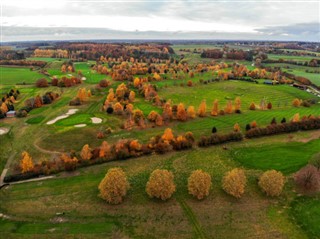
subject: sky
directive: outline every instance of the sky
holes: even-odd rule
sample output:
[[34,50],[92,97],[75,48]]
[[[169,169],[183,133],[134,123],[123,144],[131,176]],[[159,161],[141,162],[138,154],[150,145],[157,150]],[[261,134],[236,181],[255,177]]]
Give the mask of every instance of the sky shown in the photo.
[[307,0],[303,1],[285,0],[223,0],[211,1],[179,0],[126,0],[122,1],[98,0],[1,0],[1,41],[54,40],[78,40],[101,39],[198,39],[219,40],[223,39],[230,40],[265,40],[320,41],[320,0]]

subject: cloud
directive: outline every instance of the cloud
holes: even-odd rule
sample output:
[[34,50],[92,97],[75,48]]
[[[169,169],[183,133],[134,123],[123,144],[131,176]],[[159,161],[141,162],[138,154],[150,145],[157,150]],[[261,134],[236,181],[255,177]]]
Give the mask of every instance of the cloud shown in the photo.
[[[241,32],[236,33],[228,32],[206,31],[126,31],[121,31],[112,29],[100,28],[86,28],[50,27],[3,27],[3,41],[17,41],[28,40],[32,41],[39,40],[93,40],[124,39],[149,39],[170,40],[179,39],[177,40],[188,39],[219,40],[301,40],[305,41],[306,40],[305,36],[295,35],[294,36],[284,31],[279,31],[276,33],[270,29],[259,29],[259,31],[251,33]],[[316,35],[309,34],[307,40],[312,41],[319,39]]]
[[[311,1],[307,2],[300,2],[288,0],[277,1],[269,0],[262,0],[243,2],[232,0],[216,2],[212,1],[178,0],[173,1],[163,0],[131,0],[120,1],[112,0],[79,0],[75,1],[69,0],[3,0],[1,25],[5,27],[17,27],[11,31],[6,29],[3,39],[13,39],[18,30],[25,33],[18,35],[20,40],[30,39],[35,33],[25,31],[30,28],[37,32],[44,31],[40,36],[50,39],[50,31],[39,29],[53,28],[68,28],[74,33],[67,35],[55,36],[53,31],[51,35],[52,39],[81,36],[87,39],[90,35],[88,29],[98,34],[93,28],[97,28],[100,34],[108,38],[111,29],[120,36],[126,36],[135,37],[147,32],[152,33],[149,37],[158,36],[182,36],[199,38],[212,36],[216,37],[238,35],[238,37],[246,39],[255,38],[289,39],[296,40],[300,39],[311,40],[319,39],[319,12],[320,2]],[[318,33],[314,30],[318,23]],[[25,27],[23,31],[20,27]]]

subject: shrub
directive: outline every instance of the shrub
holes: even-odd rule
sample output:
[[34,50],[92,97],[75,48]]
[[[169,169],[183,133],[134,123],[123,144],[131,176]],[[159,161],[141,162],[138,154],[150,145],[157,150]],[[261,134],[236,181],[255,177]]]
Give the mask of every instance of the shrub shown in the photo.
[[77,106],[81,105],[81,102],[79,98],[78,97],[74,99],[69,102],[69,105],[72,106]]
[[100,81],[99,84],[100,87],[104,88],[109,86],[110,82],[104,79]]
[[108,114],[112,114],[114,110],[112,107],[108,107],[106,111]]
[[106,201],[111,204],[117,204],[122,203],[123,199],[126,194],[128,189],[129,189],[129,184],[128,182],[125,174],[121,168],[111,168],[113,169],[109,169],[103,180],[99,184],[98,188],[100,192],[99,196]]
[[40,88],[48,87],[48,81],[44,78],[40,78],[42,79],[38,79],[36,82],[36,86]]
[[227,172],[223,178],[222,182],[222,186],[225,192],[237,198],[242,198],[240,197],[244,194],[246,183],[246,177],[244,171],[241,169],[236,168],[232,170],[228,172]]
[[279,196],[281,193],[283,189],[283,187],[285,183],[285,178],[281,172],[278,172],[274,170],[270,170],[265,172],[260,176],[259,183],[258,183],[261,189],[269,196]]
[[217,132],[217,128],[215,127],[212,128],[212,133],[216,133]]
[[301,101],[297,98],[293,100],[292,103],[293,106],[298,107],[301,105]]
[[255,110],[256,108],[254,103],[253,101],[250,105],[249,109],[251,110]]
[[175,191],[176,187],[174,183],[174,177],[172,173],[167,170],[163,170],[157,169],[151,173],[148,183],[147,181],[146,190],[147,194],[152,198],[158,198],[162,200],[166,200],[170,198]]
[[303,191],[310,192],[314,192],[319,190],[320,186],[320,175],[316,167],[312,165],[307,165],[299,170],[294,176],[294,180],[298,187],[299,186]]
[[194,83],[190,80],[188,80],[187,85],[187,86],[191,87],[193,84]]
[[210,188],[212,184],[211,180],[211,176],[207,173],[202,171],[203,170],[194,170],[188,179],[188,192],[195,197],[200,200],[209,195]]

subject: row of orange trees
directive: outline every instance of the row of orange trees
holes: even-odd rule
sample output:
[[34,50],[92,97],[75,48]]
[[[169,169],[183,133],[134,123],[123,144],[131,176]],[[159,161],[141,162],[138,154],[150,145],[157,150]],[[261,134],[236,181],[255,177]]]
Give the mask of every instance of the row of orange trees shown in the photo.
[[[110,204],[117,204],[121,203],[126,195],[130,185],[124,171],[120,168],[110,168],[98,187],[100,192],[99,196]],[[167,170],[156,169],[151,173],[145,189],[146,192],[150,198],[156,198],[164,201],[170,199],[176,190],[173,173]],[[210,174],[201,170],[194,170],[188,178],[187,186],[188,184],[188,193],[198,200],[202,200],[209,195],[212,185],[212,180]],[[244,169],[235,168],[225,174],[222,180],[222,187],[225,192],[236,198],[241,198],[245,192],[247,180]],[[285,184],[285,178],[282,173],[274,170],[270,170],[263,173],[259,178],[258,184],[261,189],[266,195],[274,197],[280,195]]]

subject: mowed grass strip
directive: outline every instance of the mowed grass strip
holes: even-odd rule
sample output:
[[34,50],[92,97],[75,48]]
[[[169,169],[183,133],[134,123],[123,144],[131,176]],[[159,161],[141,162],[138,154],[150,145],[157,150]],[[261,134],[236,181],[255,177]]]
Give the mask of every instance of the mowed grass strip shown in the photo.
[[292,100],[296,98],[305,99],[315,98],[315,96],[309,93],[287,85],[280,85],[274,86],[259,84],[237,81],[225,81],[221,82],[217,82],[204,85],[198,85],[194,87],[170,87],[159,90],[159,96],[168,100],[171,99],[174,104],[184,103],[186,107],[192,105],[198,107],[202,100],[206,100],[207,104],[207,110],[210,111],[214,100],[219,99],[219,109],[224,109],[225,106],[228,100],[234,100],[238,95],[241,99],[242,107],[242,111],[247,111],[252,101],[258,106],[263,98],[266,103],[270,102],[273,104],[273,108],[284,108],[292,105]]
[[307,164],[310,159],[312,155],[319,151],[320,147],[320,139],[314,140],[307,143],[295,142],[285,143],[267,144],[259,146],[251,147],[238,148],[232,151],[232,155],[234,160],[239,161],[244,167],[255,169],[259,169],[264,171],[274,169],[282,172],[286,174],[292,173],[298,171],[302,167]]
[[37,124],[42,122],[45,118],[44,116],[40,115],[32,118],[27,119],[26,122],[26,123],[31,124]]
[[94,116],[91,114],[84,114],[86,113],[80,114],[82,113],[78,114],[77,113],[73,115],[71,115],[67,118],[59,120],[55,123],[55,125],[60,126],[73,126],[79,124],[92,124],[92,120],[90,118]]

